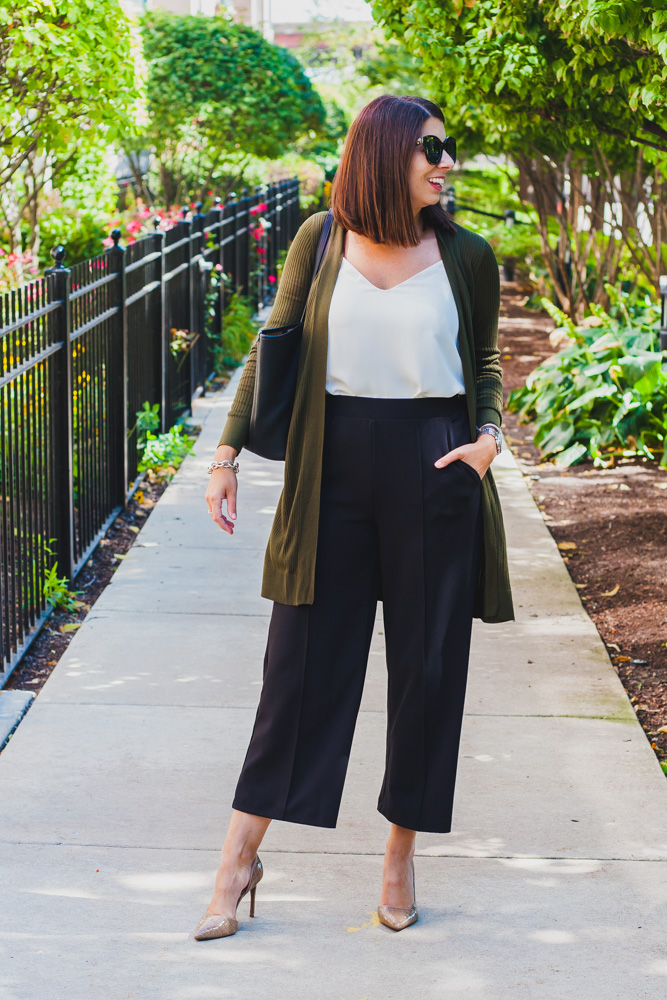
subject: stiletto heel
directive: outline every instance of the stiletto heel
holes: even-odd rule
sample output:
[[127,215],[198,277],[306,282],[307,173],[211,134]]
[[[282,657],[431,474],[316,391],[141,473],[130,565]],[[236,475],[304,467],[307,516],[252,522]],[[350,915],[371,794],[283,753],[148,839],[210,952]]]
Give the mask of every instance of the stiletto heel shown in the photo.
[[416,895],[415,882],[414,861],[412,861],[413,887],[413,897],[414,901],[411,907],[400,907],[385,905],[378,905],[378,915],[380,922],[396,931],[401,930],[418,920],[418,914],[416,906]]
[[[234,917],[218,914],[210,914],[204,916],[200,921],[195,930],[194,935],[195,940],[205,940],[233,935],[238,931],[238,920]],[[263,865],[257,854],[252,863],[249,879],[247,884],[240,894],[237,903],[237,907],[245,895],[250,893],[250,916],[254,918],[256,888],[263,876]]]

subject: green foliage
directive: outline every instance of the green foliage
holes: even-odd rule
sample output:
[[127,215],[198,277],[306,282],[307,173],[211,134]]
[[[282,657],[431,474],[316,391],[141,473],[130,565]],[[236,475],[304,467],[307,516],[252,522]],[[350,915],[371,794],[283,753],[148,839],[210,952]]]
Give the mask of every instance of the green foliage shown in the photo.
[[525,212],[514,190],[513,177],[509,176],[507,171],[496,168],[484,170],[457,167],[447,178],[455,188],[455,201],[462,206],[471,205],[481,211],[500,215],[506,210],[514,210],[521,221],[509,227],[503,219],[496,219],[468,210],[464,207],[457,207],[456,221],[470,229],[480,233],[492,246],[499,260],[509,256],[521,261],[527,260],[531,263],[542,260],[540,236],[532,220]]
[[146,134],[137,142],[128,144],[128,152],[151,145],[159,162],[158,182],[162,188],[167,206],[194,196],[202,198],[214,184],[221,191],[227,177],[241,175],[248,156],[279,157],[296,137],[309,130],[317,131],[324,123],[325,113],[321,101],[297,60],[284,49],[268,43],[258,31],[232,21],[228,16],[178,16],[151,10],[141,21],[148,76],[147,89],[150,119]]
[[101,214],[82,211],[72,207],[58,210],[47,210],[40,218],[40,238],[38,260],[40,268],[53,267],[51,249],[61,243],[66,247],[66,266],[70,267],[77,263],[100,254],[104,248],[103,241],[109,234],[107,217]]
[[[89,254],[100,213],[109,208],[117,187],[109,163],[109,150],[121,135],[132,134],[140,89],[133,56],[134,28],[118,0],[25,0],[21,3],[0,0],[0,150],[0,238],[15,257],[11,272],[0,276],[0,285],[20,286],[34,271],[36,264],[52,263],[47,253],[68,226],[72,231],[70,262]],[[41,234],[41,223],[46,216],[45,234]]]
[[[560,304],[573,317],[583,316],[590,302],[605,303],[604,282],[615,284],[624,245],[633,259],[635,272],[642,271],[654,286],[667,261],[663,234],[667,226],[664,194],[667,165],[666,36],[667,0],[582,0],[581,4],[559,0],[483,0],[373,0],[373,14],[391,38],[404,39],[409,51],[423,59],[423,84],[446,110],[448,130],[460,137],[462,149],[510,156],[522,172],[524,196],[530,195],[537,213],[543,257]],[[549,246],[550,222],[558,223],[559,247]],[[642,225],[638,224],[640,202],[647,209]],[[605,223],[617,219],[612,231]],[[614,215],[620,202],[623,214]],[[559,280],[567,273],[567,286]]]
[[[58,577],[58,565],[56,561],[50,569],[46,569],[44,580],[42,584],[42,594],[45,600],[51,604],[54,609],[61,609],[71,612],[77,611],[78,605],[77,598],[81,595],[81,591],[74,592],[69,590],[67,577]],[[53,556],[54,552],[48,545],[44,545],[43,550],[46,556]],[[33,573],[36,573],[36,564],[33,559]],[[50,538],[49,543],[55,542],[55,538]]]
[[137,436],[137,446],[139,450],[145,448],[147,433],[152,432],[157,430],[160,424],[160,404],[156,403],[152,405],[147,401],[145,401],[141,410],[136,412],[136,420],[134,428],[128,433],[128,437],[136,428]]
[[43,597],[56,609],[61,608],[69,612],[77,611],[77,599],[81,592],[73,592],[69,590],[67,577],[59,577],[57,571],[57,563],[55,563],[51,569],[47,572],[42,589]]
[[191,453],[195,443],[183,433],[182,425],[176,425],[165,433],[157,435],[147,429],[142,455],[137,467],[139,472],[150,471],[171,478],[185,456]]
[[525,387],[511,392],[508,404],[510,411],[518,413],[522,421],[535,423],[535,443],[546,458],[552,457],[557,465],[569,466],[589,456],[598,465],[608,465],[619,452],[626,456],[643,456],[667,466],[667,373],[662,365],[662,355],[656,344],[659,317],[657,307],[647,302],[633,301],[626,295],[608,287],[613,303],[609,314],[595,307],[591,316],[578,326],[546,300],[542,303],[558,323],[568,342],[566,347],[537,367],[528,378]]
[[[394,38],[404,37],[409,50],[422,56],[426,76],[453,110],[463,97],[463,116],[469,117],[470,105],[485,135],[506,150],[518,139],[550,154],[558,148],[563,156],[575,146],[587,151],[591,141],[591,126],[599,133],[650,143],[657,128],[667,151],[667,111],[665,106],[667,18],[667,0],[653,0],[651,7],[641,0],[586,0],[577,4],[554,0],[509,0],[499,5],[496,0],[448,0],[421,0],[413,4],[398,0],[375,0],[372,13]],[[648,124],[636,118],[639,103],[652,117]],[[626,32],[631,21],[633,33]]]
[[239,365],[251,346],[258,330],[253,320],[253,309],[248,299],[234,293],[229,299],[223,314],[222,332],[218,343],[213,344],[213,353],[216,372],[220,373],[225,370]]
[[160,425],[160,404],[156,403],[152,405],[146,400],[141,409],[135,413],[135,426],[128,432],[128,436],[136,430],[137,436],[137,448],[139,460],[137,468],[139,473],[150,471],[157,475],[170,479],[186,455],[192,452],[195,443],[183,433],[183,427],[177,424],[165,433],[159,434],[154,433]]
[[500,261],[506,258],[511,258],[518,262],[541,265],[543,261],[539,235],[534,225],[530,223],[507,226],[504,221],[498,220],[495,225],[489,227],[486,236]]
[[325,127],[315,135],[301,136],[296,144],[296,151],[300,156],[316,160],[326,172],[326,179],[331,181],[339,160],[344,140],[352,120],[363,106],[375,97],[387,92],[404,93],[423,93],[424,88],[420,81],[420,60],[406,50],[404,44],[393,41],[384,42],[378,28],[372,24],[334,20],[313,23],[294,52],[306,69],[326,108],[327,118]]
[[339,155],[331,155],[323,147],[318,150],[312,149],[305,156],[295,151],[291,151],[276,159],[269,161],[253,158],[244,170],[244,184],[251,186],[259,186],[263,184],[271,184],[296,177],[299,181],[299,201],[301,209],[308,209],[319,204],[322,194],[326,164],[337,165]]
[[131,49],[131,23],[117,0],[5,0],[0,0],[0,98],[4,107],[0,122],[0,145],[3,155],[0,183],[7,181],[33,151],[46,152],[57,157],[68,155],[77,144],[83,144],[101,128],[109,142],[132,127],[136,92],[134,62]]

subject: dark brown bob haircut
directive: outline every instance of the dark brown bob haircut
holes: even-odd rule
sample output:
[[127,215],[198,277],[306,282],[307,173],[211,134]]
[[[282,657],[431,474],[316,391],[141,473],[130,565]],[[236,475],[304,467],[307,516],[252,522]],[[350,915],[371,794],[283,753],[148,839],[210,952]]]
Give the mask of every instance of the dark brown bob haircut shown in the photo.
[[[427,99],[409,96],[384,95],[375,99],[360,111],[349,130],[341,160],[332,185],[331,204],[334,219],[343,228],[365,236],[378,243],[409,247],[419,245],[419,236],[412,211],[408,183],[409,167],[425,120],[432,116],[445,124],[443,113],[437,105]],[[450,215],[438,204],[421,209],[423,227],[453,232],[455,227]]]

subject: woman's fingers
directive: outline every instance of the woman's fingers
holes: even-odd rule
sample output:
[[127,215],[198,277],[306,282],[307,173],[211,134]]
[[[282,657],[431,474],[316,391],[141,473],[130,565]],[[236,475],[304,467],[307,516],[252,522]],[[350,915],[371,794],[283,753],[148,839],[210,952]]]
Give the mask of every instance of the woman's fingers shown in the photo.
[[236,478],[234,475],[234,484],[227,489],[226,497],[227,503],[227,513],[232,520],[236,519],[236,511],[237,483]]
[[444,455],[434,463],[436,468],[443,468],[455,461],[462,461],[466,462],[473,467],[480,477],[483,478],[490,464],[493,457],[486,446],[486,441],[480,446],[479,442],[475,442],[470,444],[458,447]]
[[229,534],[233,534],[233,530],[234,526],[233,522],[226,517],[225,516],[222,510],[222,505],[218,508],[214,508],[212,515],[212,520],[220,527]]
[[[232,535],[236,516],[237,483],[236,476],[232,471],[231,481],[225,482],[227,476],[218,475],[210,484],[205,496],[209,514],[212,520],[223,530]],[[227,516],[225,516],[223,505],[226,500]]]
[[463,447],[459,447],[452,450],[444,455],[434,463],[435,467],[442,468],[454,461],[458,460],[464,457],[465,451]]

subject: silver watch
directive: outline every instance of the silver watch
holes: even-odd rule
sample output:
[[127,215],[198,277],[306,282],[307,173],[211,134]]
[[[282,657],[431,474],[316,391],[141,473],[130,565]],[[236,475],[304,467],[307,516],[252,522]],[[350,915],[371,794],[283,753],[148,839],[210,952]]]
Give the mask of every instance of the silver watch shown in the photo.
[[221,461],[212,461],[207,467],[207,471],[209,475],[216,469],[221,468],[231,468],[237,475],[239,470],[239,463],[235,462],[233,463],[227,460]]
[[476,428],[478,434],[489,434],[494,438],[496,446],[496,453],[500,455],[502,448],[502,437],[500,429],[494,424],[488,423]]

